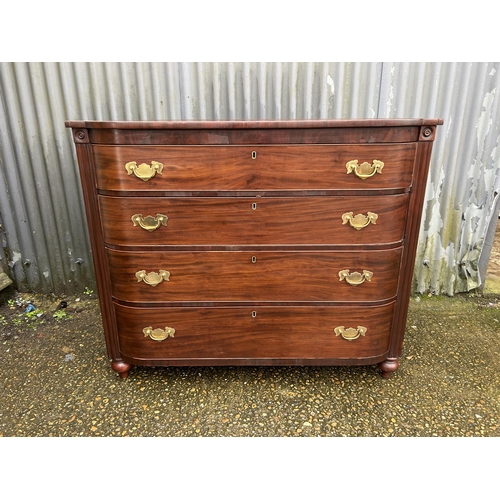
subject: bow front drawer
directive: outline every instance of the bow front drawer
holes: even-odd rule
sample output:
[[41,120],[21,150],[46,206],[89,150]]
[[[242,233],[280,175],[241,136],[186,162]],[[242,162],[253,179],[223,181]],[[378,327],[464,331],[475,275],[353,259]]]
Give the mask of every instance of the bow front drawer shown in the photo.
[[143,253],[108,250],[113,296],[119,300],[138,303],[158,303],[172,301],[182,302],[227,301],[373,301],[388,300],[396,295],[401,248],[369,252],[353,251],[324,252],[320,251],[299,252],[295,251],[277,252],[260,251],[252,252],[217,251],[213,252],[161,252],[151,251],[145,257]]
[[365,189],[404,189],[411,186],[416,147],[414,143],[387,145],[354,145],[209,146],[93,146],[98,188],[105,191],[243,191]]
[[216,365],[218,360],[245,358],[265,358],[276,359],[309,358],[324,359],[367,358],[384,355],[388,351],[394,303],[382,306],[374,306],[363,309],[356,307],[204,307],[137,308],[115,305],[121,352],[129,358],[164,359],[169,364],[167,360],[198,359],[209,359]]
[[329,245],[393,244],[402,240],[406,221],[408,194],[385,196],[336,196],[264,198],[208,198],[116,197],[100,196],[99,200],[103,223],[104,237],[106,244],[120,246],[158,245]]

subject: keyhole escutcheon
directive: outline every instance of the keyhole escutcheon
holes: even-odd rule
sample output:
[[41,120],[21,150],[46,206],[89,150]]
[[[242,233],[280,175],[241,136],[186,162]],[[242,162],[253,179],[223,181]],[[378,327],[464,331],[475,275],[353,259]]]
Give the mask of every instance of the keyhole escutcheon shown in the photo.
[[252,151],[251,155],[252,159],[256,159],[257,155],[257,152],[256,151]]

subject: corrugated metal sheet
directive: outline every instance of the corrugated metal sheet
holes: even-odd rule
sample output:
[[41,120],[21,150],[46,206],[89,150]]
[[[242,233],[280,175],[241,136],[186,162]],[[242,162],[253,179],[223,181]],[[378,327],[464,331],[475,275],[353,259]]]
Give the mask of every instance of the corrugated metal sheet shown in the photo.
[[0,222],[2,226],[0,262],[20,289],[60,293],[93,285],[94,278],[76,162],[69,131],[64,126],[64,119],[113,120],[229,119],[302,119],[443,117],[446,124],[439,129],[433,155],[414,279],[414,291],[452,294],[481,285],[481,268],[485,268],[489,254],[488,235],[494,227],[500,205],[496,202],[500,184],[499,150],[500,63],[238,63],[0,63]]
[[[414,290],[421,292],[429,290],[438,294],[452,294],[476,288],[484,282],[479,272],[481,258],[487,262],[491,248],[483,247],[489,229],[495,226],[498,218],[497,196],[500,188],[500,152],[498,145],[500,134],[500,81],[499,64],[473,63],[435,64],[422,65],[398,64],[386,66],[387,82],[383,83],[389,116],[441,116],[446,120],[436,141],[428,184],[414,278]],[[481,270],[484,276],[486,266]]]

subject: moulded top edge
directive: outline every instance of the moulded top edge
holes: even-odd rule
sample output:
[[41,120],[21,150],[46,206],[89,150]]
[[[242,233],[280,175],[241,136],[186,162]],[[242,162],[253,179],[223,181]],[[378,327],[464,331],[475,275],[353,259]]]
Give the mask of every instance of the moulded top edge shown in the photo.
[[444,121],[440,118],[424,119],[365,119],[311,120],[222,120],[218,121],[210,120],[154,121],[101,121],[69,120],[64,123],[67,128],[123,129],[211,129],[230,128],[234,129],[297,128],[333,128],[380,127],[397,127],[442,125]]

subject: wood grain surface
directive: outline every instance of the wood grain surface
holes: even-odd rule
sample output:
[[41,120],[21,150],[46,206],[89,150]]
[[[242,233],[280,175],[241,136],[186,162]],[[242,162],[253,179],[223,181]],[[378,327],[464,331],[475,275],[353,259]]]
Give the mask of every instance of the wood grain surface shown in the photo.
[[[387,353],[394,303],[382,306],[368,307],[359,306],[343,307],[265,307],[261,306],[247,307],[225,307],[135,308],[115,305],[122,354],[129,357],[154,359],[169,358],[243,358],[248,359],[257,358],[360,358],[381,355]],[[367,327],[366,335],[350,342],[336,335],[333,329],[339,326],[347,328]],[[143,329],[148,327],[164,329],[168,327],[176,329],[174,336],[159,342],[144,336]]]
[[[270,198],[157,198],[145,197],[127,198],[100,196],[99,201],[103,224],[104,238],[106,244],[120,246],[161,245],[305,245],[350,245],[387,244],[401,241],[404,233],[407,210],[408,194],[388,196],[327,197],[317,196]],[[136,214],[155,216],[159,213],[168,216],[168,224],[150,232],[133,223],[131,217]],[[348,224],[343,224],[342,215],[348,212],[366,215],[369,211],[378,214],[377,222],[359,230],[353,228]]]
[[[189,147],[175,146],[93,146],[98,189],[109,191],[201,191],[288,190],[361,189],[408,188],[411,183],[416,143],[389,145],[286,145],[274,146],[264,145],[240,146],[193,146]],[[371,163],[375,160],[384,162],[383,171],[367,179],[361,179],[352,172],[347,174],[346,163],[353,160]],[[146,181],[127,173],[125,165],[130,162],[151,164],[152,160],[163,164],[163,171]]]
[[[108,250],[113,296],[123,301],[140,303],[163,302],[245,301],[249,302],[268,301],[274,302],[297,301],[378,301],[392,299],[396,294],[401,252],[401,248],[379,251],[351,251],[323,252],[319,251],[257,252],[226,251],[206,252],[162,252],[152,251],[148,253],[126,252]],[[170,273],[169,280],[153,286],[137,279],[136,271],[157,272],[164,269]],[[347,269],[361,273],[365,270],[374,273],[370,280],[354,286],[339,278],[339,272]]]

